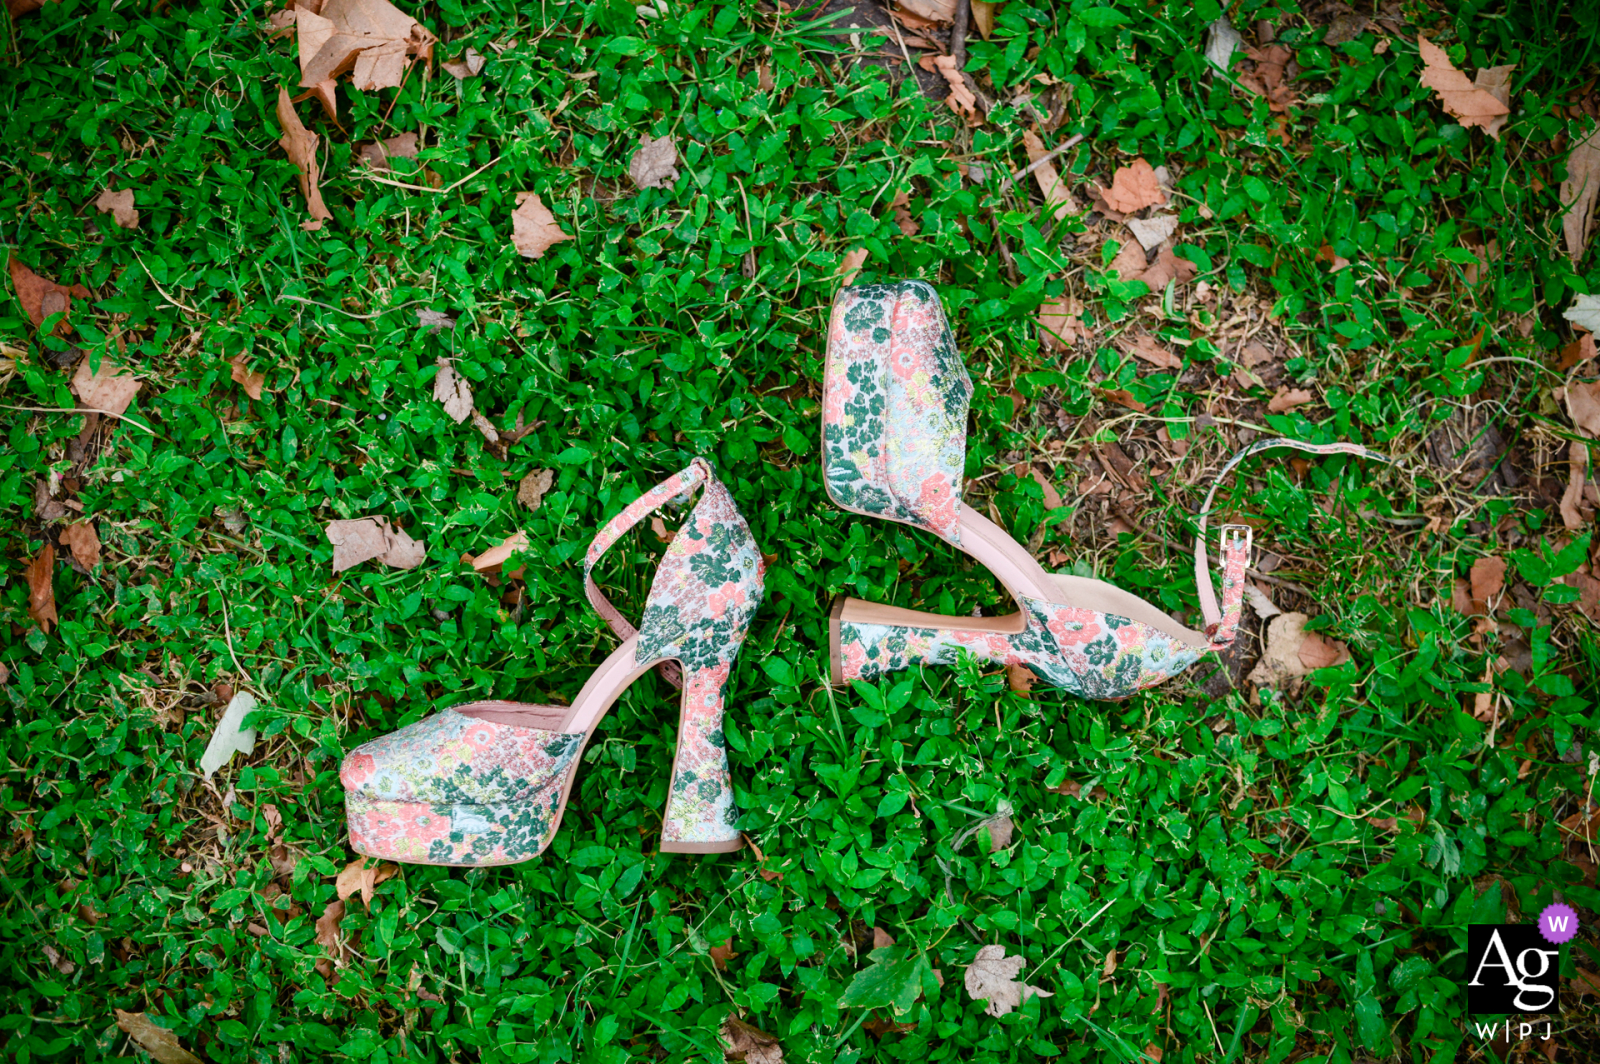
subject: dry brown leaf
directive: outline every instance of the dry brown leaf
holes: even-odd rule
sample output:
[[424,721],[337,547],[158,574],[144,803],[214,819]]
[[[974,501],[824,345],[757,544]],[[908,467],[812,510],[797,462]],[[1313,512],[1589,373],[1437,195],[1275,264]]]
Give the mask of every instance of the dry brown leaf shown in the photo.
[[985,1014],[996,1017],[1005,1015],[1017,1008],[1029,996],[1051,997],[1054,993],[1020,983],[1016,978],[1026,963],[1023,957],[1006,957],[1004,947],[997,945],[986,945],[979,950],[971,965],[966,968],[964,981],[969,997],[986,1002]]
[[910,200],[907,192],[901,190],[889,204],[894,213],[897,225],[904,236],[909,237],[916,237],[920,232],[920,226],[910,211]]
[[124,413],[142,386],[128,371],[104,355],[100,356],[98,372],[90,373],[90,357],[86,354],[78,365],[71,383],[72,388],[84,407],[106,413],[119,415]]
[[1156,262],[1150,265],[1137,279],[1143,281],[1152,293],[1161,292],[1173,281],[1184,285],[1196,277],[1199,269],[1190,261],[1180,257],[1164,246],[1159,253]]
[[1600,625],[1600,580],[1580,570],[1564,577],[1564,582],[1579,591],[1578,610],[1595,623]]
[[1576,262],[1587,248],[1596,228],[1596,201],[1600,194],[1600,124],[1573,147],[1566,162],[1567,174],[1559,189],[1560,202],[1567,207],[1562,220],[1564,237],[1569,256]]
[[247,395],[254,400],[260,401],[265,380],[264,374],[249,371],[246,366],[244,353],[240,353],[229,360],[231,379],[242,386]]
[[1496,117],[1509,114],[1509,107],[1488,91],[1476,85],[1451,63],[1446,52],[1419,34],[1417,38],[1419,53],[1425,64],[1420,76],[1420,83],[1436,92],[1444,109],[1464,127],[1476,126],[1487,129]]
[[1560,349],[1560,356],[1556,369],[1563,373],[1575,366],[1596,357],[1597,351],[1593,333],[1581,333],[1576,340]]
[[437,371],[433,388],[433,397],[442,404],[446,414],[459,425],[475,413],[472,389],[466,379],[456,372],[450,360],[439,357],[436,361]]
[[114,1008],[116,1024],[124,1032],[159,1064],[204,1064],[201,1060],[183,1048],[174,1031],[156,1024],[143,1012],[134,1013]]
[[99,561],[101,544],[93,524],[87,520],[65,526],[59,534],[60,542],[71,550],[73,559],[86,570],[92,570]]
[[424,541],[412,539],[406,532],[391,525],[385,516],[330,521],[325,528],[325,535],[334,547],[333,570],[336,574],[372,558],[392,567],[406,569],[415,567],[425,560],[426,550]]
[[324,948],[328,956],[316,961],[316,969],[327,980],[332,978],[334,968],[343,965],[343,945],[340,925],[346,911],[344,900],[336,899],[327,904],[322,915],[315,922],[315,942]]
[[718,970],[726,970],[726,965],[728,960],[739,955],[734,948],[731,937],[726,939],[722,945],[710,947],[708,953]]
[[[1053,162],[1044,162],[1033,169],[1033,175],[1046,204],[1054,208],[1052,216],[1057,219],[1081,213],[1069,190],[1061,179]],[[1030,164],[1038,164],[1050,154],[1042,140],[1030,130],[1023,130],[1022,139]]]
[[671,188],[680,175],[677,166],[679,155],[670,137],[653,138],[641,135],[639,146],[629,161],[629,176],[638,188]]
[[459,80],[480,75],[486,63],[486,57],[477,52],[469,46],[459,58],[440,63],[441,68]]
[[[1264,48],[1245,46],[1243,51],[1253,64],[1253,71],[1240,71],[1235,78],[1244,89],[1266,99],[1270,112],[1277,114],[1286,114],[1296,101],[1296,93],[1287,72],[1288,63],[1295,57],[1289,49],[1281,45],[1271,44]],[[1287,143],[1287,134],[1280,128],[1280,139]]]
[[1126,166],[1120,167],[1114,172],[1111,189],[1100,189],[1101,197],[1111,209],[1124,214],[1129,214],[1148,207],[1165,204],[1167,197],[1154,170],[1148,162],[1141,157]]
[[95,206],[103,213],[112,213],[114,223],[118,226],[127,229],[137,229],[139,225],[140,213],[134,206],[134,198],[132,189],[116,190],[106,189],[95,200]]
[[758,81],[758,88],[762,91],[771,92],[775,87],[775,81],[772,74],[770,65],[764,61],[757,63]]
[[1509,99],[1511,74],[1516,68],[1514,64],[1479,69],[1473,80],[1474,87],[1486,92],[1507,109],[1507,113],[1493,118],[1483,127],[1488,135],[1497,140],[1509,117]]
[[1565,403],[1569,416],[1580,433],[1590,439],[1600,439],[1600,382],[1577,382],[1566,386],[1564,394]]
[[895,945],[896,940],[881,927],[873,927],[873,949],[889,947]]
[[1064,504],[1062,497],[1051,482],[1050,478],[1037,468],[1030,468],[1031,475],[1041,488],[1046,512],[1061,508]]
[[545,495],[553,485],[554,473],[549,469],[534,469],[524,476],[519,483],[517,501],[531,511],[537,511]]
[[1146,251],[1153,250],[1168,240],[1175,234],[1178,223],[1178,216],[1169,214],[1153,216],[1147,219],[1129,219],[1125,224]]
[[402,83],[411,55],[429,55],[434,38],[425,28],[386,0],[325,0],[317,14],[309,13],[302,4],[297,16],[302,87],[311,87],[351,70],[353,86],[363,91],[397,87]]
[[841,285],[846,286],[853,284],[868,258],[868,250],[864,247],[858,247],[845,252],[836,271]]
[[67,335],[73,297],[88,298],[92,293],[80,284],[66,287],[42,277],[21,263],[14,251],[9,257],[9,269],[18,301],[36,329],[51,315],[59,313],[63,315],[54,332],[59,336]]
[[1011,844],[1014,831],[1014,823],[1011,817],[1007,815],[1000,815],[988,819],[982,824],[988,838],[988,853],[994,853],[1004,849]]
[[902,12],[923,20],[922,26],[927,26],[939,22],[950,22],[954,20],[959,0],[895,0],[895,4]]
[[366,907],[370,908],[376,886],[391,878],[399,872],[399,866],[391,863],[379,863],[364,857],[359,857],[347,865],[337,876],[335,885],[337,898],[342,902],[353,894],[359,892]]
[[1183,367],[1183,359],[1161,343],[1149,333],[1142,333],[1130,342],[1124,342],[1123,349],[1136,358],[1162,370],[1181,371]]
[[1001,4],[990,0],[970,0],[971,22],[978,30],[983,40],[989,42],[994,30],[996,10]]
[[1572,987],[1579,997],[1589,995],[1600,996],[1600,975],[1577,967],[1575,977],[1572,981]]
[[1494,600],[1500,596],[1504,588],[1504,580],[1507,564],[1503,558],[1495,557],[1484,557],[1477,560],[1473,565],[1469,575],[1473,613],[1486,615],[1492,606]]
[[725,1059],[743,1062],[747,1064],[783,1064],[782,1049],[775,1037],[738,1019],[731,1012],[723,1021],[719,1034],[724,1047]]
[[375,171],[386,172],[391,169],[390,160],[396,158],[416,160],[418,155],[418,138],[416,132],[409,132],[379,141],[367,142],[360,145],[359,160],[361,164]]
[[1270,413],[1283,413],[1315,400],[1314,394],[1304,389],[1290,389],[1285,387],[1279,389],[1275,395],[1269,400],[1268,409]]
[[[1340,654],[1347,649],[1342,644],[1303,630],[1308,618],[1306,614],[1298,612],[1285,612],[1271,618],[1267,623],[1266,640],[1262,656],[1247,678],[1258,687],[1291,687],[1315,668],[1327,667],[1319,663],[1332,656],[1334,664],[1347,659]],[[1305,644],[1313,638],[1318,642],[1302,654]]]
[[1131,393],[1124,389],[1102,389],[1101,394],[1107,399],[1127,408],[1144,414],[1148,409],[1147,405],[1135,398]]
[[[472,563],[475,570],[481,573],[499,573],[505,562],[516,553],[529,551],[530,543],[525,533],[518,531],[476,558]],[[522,572],[520,568],[509,575],[514,578]]]
[[1325,637],[1316,632],[1304,633],[1304,638],[1297,651],[1301,664],[1308,670],[1312,670],[1336,666],[1350,660],[1351,656],[1346,643]]
[[1588,446],[1581,441],[1572,441],[1569,450],[1569,482],[1559,504],[1559,510],[1565,527],[1570,530],[1580,529],[1586,522],[1580,508],[1587,480]]
[[1146,254],[1135,240],[1124,240],[1121,244],[1109,267],[1122,281],[1130,281],[1142,278],[1148,267]]
[[5,5],[11,18],[15,20],[42,7],[47,0],[5,0]]
[[54,546],[47,541],[39,553],[24,569],[24,575],[29,591],[28,613],[47,634],[58,621],[53,591],[53,572],[55,556]]
[[933,53],[924,53],[918,61],[918,65],[924,70],[941,75],[950,87],[950,91],[944,102],[954,111],[966,119],[969,125],[979,124],[981,119],[977,112],[977,98],[966,84],[956,58],[951,55],[937,55]]
[[1081,301],[1071,296],[1059,296],[1047,300],[1040,306],[1037,317],[1042,345],[1048,348],[1059,349],[1069,348],[1087,333],[1081,321],[1085,309]]
[[316,158],[319,138],[301,123],[287,91],[280,88],[276,113],[283,130],[279,143],[299,172],[298,183],[311,217],[300,225],[307,232],[319,230],[324,221],[333,218],[322,198],[320,190],[320,169]]
[[518,192],[517,205],[512,215],[513,225],[512,242],[518,252],[525,257],[539,258],[554,244],[575,238],[562,231],[554,216],[542,203],[538,195],[531,192]]
[[1323,243],[1319,249],[1314,261],[1320,261],[1328,263],[1330,267],[1330,272],[1336,272],[1350,265],[1350,261],[1337,254],[1330,245]]

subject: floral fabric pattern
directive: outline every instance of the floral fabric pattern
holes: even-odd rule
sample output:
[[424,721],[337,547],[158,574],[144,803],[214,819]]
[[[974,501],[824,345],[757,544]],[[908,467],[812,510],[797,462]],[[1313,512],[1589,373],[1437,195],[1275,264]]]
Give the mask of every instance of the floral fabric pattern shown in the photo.
[[959,509],[965,458],[966,419],[973,389],[934,288],[922,281],[903,281],[893,284],[847,286],[834,301],[828,336],[824,386],[823,447],[825,485],[835,502],[847,510],[915,525],[959,546]]
[[1007,665],[1024,665],[1044,682],[1088,699],[1121,699],[1187,670],[1208,648],[1189,645],[1143,623],[1111,614],[1023,597],[1025,629],[1016,634],[957,629],[922,628],[842,622],[840,626],[840,655],[844,679],[870,679],[918,664],[952,665],[963,648],[979,659]]
[[[546,847],[559,811],[565,782],[585,741],[585,735],[513,726],[470,717],[470,705],[444,711],[360,746],[347,755],[341,768],[352,846],[365,855],[417,863],[453,865],[507,864],[534,857]],[[545,712],[558,717],[565,711],[549,706]]]
[[[722,725],[728,676],[764,593],[764,559],[729,493],[702,458],[633,502],[604,527],[587,552],[585,575],[589,599],[625,640],[637,634],[633,660],[644,667],[674,659],[683,666],[670,674],[683,688],[677,749],[662,832],[662,847],[730,849],[740,840]],[[496,702],[449,709],[352,750],[341,767],[352,846],[365,855],[417,863],[453,865],[505,865],[538,856],[550,842],[588,732],[507,724],[474,715],[473,710],[524,711],[534,722],[563,722],[580,716],[579,707],[543,707]],[[652,510],[703,485],[701,497],[667,549],[647,597],[644,618],[636,631],[606,599],[592,578],[594,564],[614,541]],[[600,716],[583,717],[592,731]]]

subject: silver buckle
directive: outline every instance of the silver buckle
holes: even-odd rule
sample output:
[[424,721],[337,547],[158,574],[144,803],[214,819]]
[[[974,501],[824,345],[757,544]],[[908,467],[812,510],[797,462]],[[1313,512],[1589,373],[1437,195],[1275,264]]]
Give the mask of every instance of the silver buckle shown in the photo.
[[[1248,560],[1253,542],[1253,530],[1251,526],[1243,524],[1227,524],[1222,527],[1220,550],[1225,553],[1232,547],[1242,544],[1242,550]],[[1230,533],[1232,538],[1230,543]]]

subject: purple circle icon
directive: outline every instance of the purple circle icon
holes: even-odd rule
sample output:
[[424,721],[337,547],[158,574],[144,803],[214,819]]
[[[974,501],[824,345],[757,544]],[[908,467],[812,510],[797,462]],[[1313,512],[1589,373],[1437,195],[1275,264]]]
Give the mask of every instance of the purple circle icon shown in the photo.
[[1556,902],[1544,909],[1538,918],[1538,929],[1543,937],[1552,944],[1559,945],[1567,942],[1575,937],[1578,928],[1577,913],[1572,907],[1563,903]]

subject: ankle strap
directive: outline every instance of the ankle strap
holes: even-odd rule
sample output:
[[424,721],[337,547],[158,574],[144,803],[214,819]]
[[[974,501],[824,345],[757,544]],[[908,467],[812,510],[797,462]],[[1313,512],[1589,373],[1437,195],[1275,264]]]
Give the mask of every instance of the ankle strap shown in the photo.
[[[705,459],[697,457],[685,469],[663,481],[631,503],[605,525],[594,538],[587,551],[584,570],[586,595],[591,605],[623,641],[632,637],[639,631],[609,601],[599,589],[592,575],[593,568],[613,543],[647,515],[674,500],[685,496],[698,486],[715,479],[711,466]],[[675,662],[663,661],[656,667],[659,674],[674,687],[682,687],[681,670]]]
[[1285,438],[1271,438],[1253,443],[1232,456],[1215,478],[1198,516],[1198,528],[1195,545],[1195,569],[1199,601],[1205,622],[1204,632],[1211,641],[1211,650],[1226,649],[1235,641],[1241,613],[1245,579],[1252,543],[1252,529],[1249,525],[1231,524],[1223,526],[1219,549],[1223,571],[1223,590],[1220,610],[1211,582],[1206,536],[1207,520],[1217,488],[1225,477],[1246,457],[1268,449],[1288,448],[1315,454],[1350,454],[1390,464],[1393,458],[1352,443],[1312,444]]

